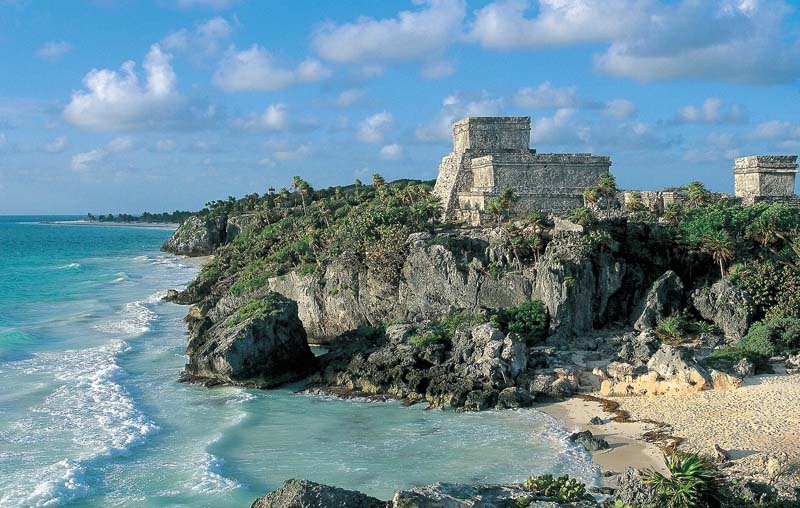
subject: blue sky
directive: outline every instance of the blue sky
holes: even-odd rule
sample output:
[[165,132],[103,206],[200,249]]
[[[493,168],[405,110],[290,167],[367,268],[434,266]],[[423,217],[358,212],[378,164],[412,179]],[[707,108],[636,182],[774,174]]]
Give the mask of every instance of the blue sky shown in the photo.
[[62,1],[0,0],[0,214],[35,213],[133,212],[199,208],[208,200],[289,185],[292,175],[301,175],[317,187],[350,183],[378,171],[388,178],[435,178],[438,162],[451,149],[450,124],[461,117],[508,114],[533,117],[532,147],[541,152],[589,152],[611,156],[619,184],[625,188],[656,189],[700,179],[716,190],[732,191],[732,158],[750,153],[800,153],[800,4],[778,0],[420,0],[376,1],[132,0]]

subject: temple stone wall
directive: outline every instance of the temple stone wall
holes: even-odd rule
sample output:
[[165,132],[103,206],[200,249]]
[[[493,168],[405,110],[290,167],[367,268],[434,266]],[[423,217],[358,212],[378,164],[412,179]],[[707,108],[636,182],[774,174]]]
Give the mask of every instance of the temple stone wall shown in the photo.
[[561,212],[583,205],[582,193],[586,186],[595,184],[599,176],[611,166],[610,158],[584,154],[540,154],[529,148],[530,136],[530,117],[486,117],[464,119],[454,124],[454,151],[442,160],[434,192],[440,198],[445,209],[445,219],[459,220],[474,224],[484,222],[488,216],[486,209],[491,198],[499,195],[507,188],[511,188],[519,197],[518,210],[538,209],[549,212]]
[[734,170],[735,196],[749,203],[777,198],[790,197],[795,195],[795,179],[797,171],[797,156],[779,155],[755,155],[735,159]]

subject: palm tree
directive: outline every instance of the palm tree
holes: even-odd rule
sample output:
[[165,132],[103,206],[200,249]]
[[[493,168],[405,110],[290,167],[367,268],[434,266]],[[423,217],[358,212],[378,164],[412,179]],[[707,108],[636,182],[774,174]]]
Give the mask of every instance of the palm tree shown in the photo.
[[606,171],[598,177],[597,186],[599,195],[606,199],[606,205],[607,215],[610,215],[611,203],[617,192],[616,179],[610,172]]
[[510,188],[506,187],[500,197],[500,203],[506,217],[510,216],[511,212],[516,204],[519,200],[519,196]]
[[360,199],[360,187],[363,185],[360,179],[356,178],[354,183],[355,187],[356,200],[359,201]]
[[632,212],[636,212],[642,210],[644,206],[642,200],[642,195],[637,192],[632,192],[628,197],[626,201],[625,205],[628,211]]
[[698,181],[693,181],[687,185],[688,200],[696,207],[708,203],[711,197],[711,193],[706,188],[702,182]]
[[589,204],[593,205],[597,203],[600,197],[599,194],[599,190],[597,186],[587,186],[583,192],[584,206],[588,206]]
[[292,183],[292,188],[300,195],[302,207],[305,215],[307,215],[305,198],[310,194],[312,189],[308,183],[299,176],[294,176]]
[[722,279],[725,277],[725,265],[734,258],[734,246],[733,241],[729,233],[724,230],[707,231],[701,238],[700,246],[700,250],[705,253],[712,256],[713,260],[719,264]]
[[496,196],[490,199],[487,204],[487,207],[491,213],[495,216],[498,227],[501,222],[501,218],[504,212],[504,208],[500,197]]
[[386,183],[384,178],[378,173],[374,173],[372,176],[372,184],[379,196],[383,197],[385,193],[385,185]]

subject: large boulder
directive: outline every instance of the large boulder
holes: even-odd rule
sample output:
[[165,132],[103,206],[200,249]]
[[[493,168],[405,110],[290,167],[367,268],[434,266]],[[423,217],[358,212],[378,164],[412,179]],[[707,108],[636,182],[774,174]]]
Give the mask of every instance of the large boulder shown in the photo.
[[179,255],[192,256],[200,256],[212,254],[216,248],[226,242],[226,233],[227,217],[223,215],[202,219],[197,216],[191,216],[180,225],[171,238],[164,243],[162,247],[163,251]]
[[655,488],[646,482],[646,476],[642,471],[628,467],[624,473],[620,475],[617,481],[617,487],[614,494],[614,500],[617,506],[655,506],[656,498]]
[[622,374],[602,380],[600,392],[604,396],[656,395],[693,393],[714,387],[716,382],[720,388],[730,388],[734,381],[727,378],[714,377],[697,363],[690,352],[684,349],[664,344],[652,355],[646,366],[648,373],[638,376]]
[[748,310],[751,306],[747,295],[740,289],[736,287],[726,280],[722,279],[714,284],[709,288],[704,288],[694,291],[692,295],[692,301],[695,307],[703,318],[713,322],[722,330],[727,338],[732,341],[738,341],[746,334],[752,322],[753,318]]
[[[272,292],[248,300],[234,299],[223,299],[197,323],[190,323],[190,338],[187,350],[189,360],[185,369],[185,376],[226,383],[266,388],[300,379],[316,368],[316,360],[308,345],[305,331],[298,316],[296,303]],[[193,319],[191,311],[188,320]]]
[[284,482],[280,488],[255,501],[250,508],[390,508],[391,504],[355,491],[347,490],[300,479],[292,479]]
[[660,320],[678,310],[682,307],[684,296],[684,285],[676,273],[670,270],[666,272],[653,283],[645,296],[634,310],[631,320],[633,321],[635,329],[640,331],[655,328]]
[[[465,325],[456,330],[452,339],[439,338],[425,325],[396,324],[388,327],[380,341],[352,354],[348,362],[343,364],[337,355],[323,357],[323,369],[317,381],[325,389],[336,392],[342,389],[358,393],[387,395],[413,401],[425,400],[433,406],[477,411],[495,407],[520,407],[530,405],[534,399],[527,389],[528,348],[514,333],[506,335],[491,323],[484,323],[470,327]],[[329,344],[334,351],[340,349],[339,341]]]
[[638,334],[632,333],[625,334],[621,339],[621,347],[618,354],[619,359],[623,362],[631,365],[635,368],[646,366],[652,356],[659,348],[661,344],[656,334],[653,330],[644,330]]

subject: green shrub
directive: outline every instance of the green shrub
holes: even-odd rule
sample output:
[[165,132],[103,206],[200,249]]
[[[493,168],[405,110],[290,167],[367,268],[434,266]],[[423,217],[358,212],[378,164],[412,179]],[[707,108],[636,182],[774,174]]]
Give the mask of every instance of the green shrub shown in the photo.
[[449,343],[455,334],[457,329],[463,325],[473,326],[486,321],[486,315],[481,313],[474,314],[463,312],[457,312],[452,315],[437,322],[430,323],[420,330],[422,332],[411,337],[408,341],[419,349],[423,349],[430,345],[440,343]]
[[713,369],[723,371],[728,371],[743,359],[749,360],[755,367],[756,373],[772,373],[767,357],[743,349],[739,347],[725,347],[713,351],[704,361],[705,365]]
[[656,471],[651,471],[645,481],[654,487],[659,501],[658,506],[669,508],[692,508],[704,506],[719,497],[719,489],[722,484],[722,478],[716,467],[709,461],[695,454],[690,454],[679,452],[666,454],[664,458],[669,473],[668,477]]
[[710,334],[718,332],[717,327],[713,324],[706,321],[700,320],[690,322],[687,326],[687,330],[695,335]]
[[754,323],[738,345],[743,350],[767,357],[775,356],[779,354],[796,352],[800,346],[800,318],[773,318]]
[[678,344],[682,342],[689,328],[689,324],[684,314],[676,313],[662,319],[658,324],[656,332],[660,339],[664,342],[671,344]]
[[774,356],[777,352],[775,341],[777,337],[772,328],[762,321],[752,325],[745,336],[741,339],[738,345],[742,350],[762,356],[767,357]]
[[590,208],[584,207],[580,207],[573,209],[569,216],[570,220],[586,228],[594,227],[598,222],[597,216]]
[[226,321],[226,325],[230,326],[234,326],[253,318],[276,314],[278,314],[282,311],[277,307],[280,301],[280,296],[274,293],[267,293],[265,296],[251,300],[242,306]]
[[[553,475],[548,474],[539,476],[532,476],[524,482],[523,487],[537,496],[551,498],[563,503],[570,503],[593,498],[587,493],[585,484],[573,479],[566,475],[555,478]],[[516,504],[521,507],[529,506],[526,498],[521,505],[519,499]]]
[[413,336],[409,340],[409,342],[421,350],[431,345],[447,342],[450,338],[440,330],[436,329],[437,330],[432,330],[422,334]]
[[542,302],[537,300],[533,300],[524,302],[518,306],[499,310],[492,318],[492,322],[504,333],[515,333],[529,345],[537,344],[546,338],[549,325],[549,315],[546,308]]

